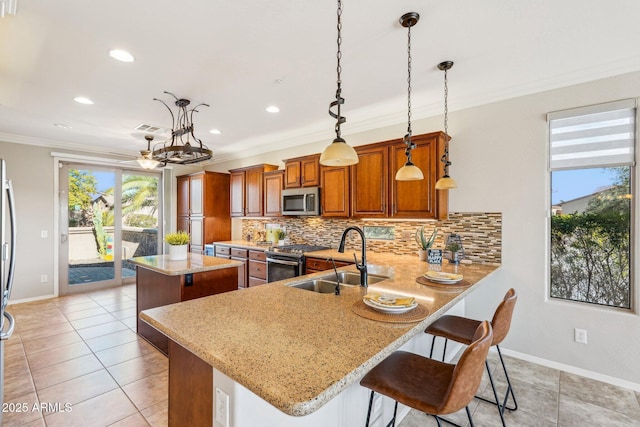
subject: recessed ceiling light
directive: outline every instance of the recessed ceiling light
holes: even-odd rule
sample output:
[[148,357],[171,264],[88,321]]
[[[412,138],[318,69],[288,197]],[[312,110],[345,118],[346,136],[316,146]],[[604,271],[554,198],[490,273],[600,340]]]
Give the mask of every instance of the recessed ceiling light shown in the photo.
[[71,129],[72,127],[70,125],[59,123],[55,123],[54,126],[63,129]]
[[88,98],[80,96],[74,98],[75,101],[82,104],[90,105],[94,104],[94,102]]
[[218,129],[212,129],[211,128],[210,133],[216,135],[220,135],[221,133],[222,132]]
[[113,58],[119,61],[124,62],[132,62],[136,59],[130,53],[124,50],[118,49],[114,49],[109,51],[109,55]]
[[278,113],[280,110],[277,106],[273,105],[271,105],[266,108],[267,113],[268,112],[273,113]]

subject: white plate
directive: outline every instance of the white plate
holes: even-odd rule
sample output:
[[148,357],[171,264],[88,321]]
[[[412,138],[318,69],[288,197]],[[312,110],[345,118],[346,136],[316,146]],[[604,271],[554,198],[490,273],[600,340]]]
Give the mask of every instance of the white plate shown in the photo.
[[363,299],[364,304],[379,312],[390,314],[400,314],[408,312],[416,308],[418,304],[415,302],[411,305],[407,307],[395,307],[379,305],[372,301],[367,299]]
[[461,274],[457,278],[452,274],[437,272],[430,272],[430,271],[422,275],[427,279],[434,282],[438,283],[447,284],[454,284],[459,282],[464,279]]

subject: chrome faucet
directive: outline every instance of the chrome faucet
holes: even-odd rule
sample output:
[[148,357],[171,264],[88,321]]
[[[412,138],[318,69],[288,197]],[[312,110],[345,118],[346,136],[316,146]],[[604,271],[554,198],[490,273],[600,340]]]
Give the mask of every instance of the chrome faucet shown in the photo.
[[342,234],[341,239],[338,250],[339,253],[344,253],[345,242],[348,232],[352,230],[358,232],[361,238],[361,253],[362,263],[358,265],[357,259],[354,252],[354,258],[356,261],[356,267],[360,273],[360,285],[365,287],[368,286],[367,266],[366,259],[366,241],[364,233],[359,227],[355,226],[350,226],[345,229]]

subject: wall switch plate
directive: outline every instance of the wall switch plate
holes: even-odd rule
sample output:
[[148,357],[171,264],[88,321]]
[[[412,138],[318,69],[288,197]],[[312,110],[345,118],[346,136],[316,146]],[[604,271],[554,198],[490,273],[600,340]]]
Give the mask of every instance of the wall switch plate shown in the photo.
[[585,344],[587,344],[587,332],[585,329],[581,329],[575,328],[574,331],[574,338],[575,342]]
[[215,419],[217,423],[219,423],[220,427],[229,427],[229,395],[217,387],[216,386],[215,401]]
[[48,280],[48,276],[46,274],[42,274],[44,275],[41,275],[40,280],[41,283],[46,283]]
[[41,238],[43,238],[43,239],[48,237],[48,233],[47,230],[41,230]]

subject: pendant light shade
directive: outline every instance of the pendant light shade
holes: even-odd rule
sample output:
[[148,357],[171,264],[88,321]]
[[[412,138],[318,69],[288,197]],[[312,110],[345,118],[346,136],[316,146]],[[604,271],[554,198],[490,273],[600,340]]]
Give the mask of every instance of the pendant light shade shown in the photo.
[[[341,34],[342,24],[341,20],[342,12],[342,1],[338,0],[337,17],[337,28],[338,32],[337,39],[337,82],[336,99],[330,103],[329,112],[330,116],[337,120],[335,127],[336,137],[333,141],[322,153],[319,160],[320,164],[326,166],[346,166],[358,163],[358,156],[354,148],[348,145],[345,140],[341,137],[341,132],[340,125],[346,121],[345,117],[341,115],[341,106],[345,100],[341,96],[341,59],[342,55],[341,48],[342,38]],[[331,109],[336,106],[335,114]]]
[[454,65],[454,61],[445,61],[438,64],[438,69],[444,72],[444,131],[446,135],[444,153],[440,161],[444,164],[444,176],[436,182],[435,188],[438,190],[448,190],[457,188],[457,184],[455,180],[449,176],[449,167],[451,164],[449,157],[449,146],[448,123],[448,87],[447,72]]
[[154,159],[150,146],[151,141],[155,138],[151,135],[146,135],[145,138],[148,144],[147,150],[140,150],[140,158],[136,159],[139,165],[144,169],[153,169],[158,166],[160,162]]
[[415,148],[415,144],[411,140],[412,135],[411,124],[411,27],[418,23],[419,18],[419,14],[414,12],[410,12],[403,15],[400,19],[400,24],[404,27],[408,29],[407,50],[408,88],[407,92],[408,120],[407,134],[403,138],[406,145],[405,154],[407,158],[405,165],[398,170],[395,176],[396,181],[411,181],[424,179],[424,175],[420,169],[412,163],[411,155],[411,151]]

